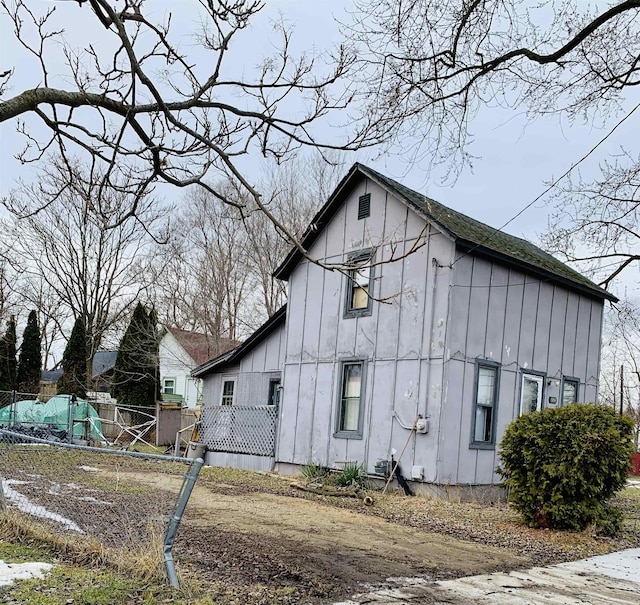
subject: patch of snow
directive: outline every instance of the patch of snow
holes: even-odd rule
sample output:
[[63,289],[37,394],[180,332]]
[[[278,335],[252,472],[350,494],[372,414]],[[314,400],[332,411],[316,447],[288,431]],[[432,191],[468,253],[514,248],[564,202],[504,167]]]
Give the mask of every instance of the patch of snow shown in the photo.
[[94,467],[83,465],[82,464],[79,468],[87,472],[100,472],[100,469]]
[[420,577],[390,577],[386,579],[387,582],[399,584],[406,586],[426,585],[430,584],[434,581],[427,576]]
[[605,555],[596,556],[582,560],[558,565],[558,567],[562,567],[573,571],[600,574],[612,578],[639,582],[638,571],[640,568],[640,548],[615,552]]
[[23,481],[2,479],[2,488],[4,493],[5,499],[13,503],[21,511],[34,516],[51,520],[61,524],[67,529],[73,531],[84,534],[84,532],[76,523],[58,514],[48,510],[44,507],[34,503],[25,496],[12,488],[11,485],[18,485],[27,483]]
[[48,572],[53,566],[52,564],[39,562],[33,562],[17,564],[18,563],[6,563],[0,559],[0,586],[4,586],[12,584],[15,579],[44,578],[44,572]]
[[50,488],[47,492],[47,494],[52,495],[62,495],[61,488],[60,484],[56,483],[52,483]]

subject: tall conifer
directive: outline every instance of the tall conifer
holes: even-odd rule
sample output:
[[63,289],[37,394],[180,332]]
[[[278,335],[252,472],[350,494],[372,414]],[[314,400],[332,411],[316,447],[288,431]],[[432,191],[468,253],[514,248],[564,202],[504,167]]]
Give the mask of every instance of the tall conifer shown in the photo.
[[17,375],[16,346],[17,339],[16,334],[16,325],[14,315],[7,322],[7,326],[5,334],[0,340],[0,390],[5,391],[15,390],[17,383],[16,379]]
[[154,409],[158,391],[158,341],[155,310],[148,312],[142,304],[138,303],[135,309],[130,323],[120,343],[115,365],[111,393],[123,405],[141,406]]
[[63,354],[62,363],[63,374],[57,385],[57,392],[67,394],[75,394],[80,397],[86,397],[87,387],[87,359],[88,355],[87,350],[85,325],[82,317],[78,317],[75,322],[67,345]]
[[39,390],[42,362],[41,347],[41,338],[36,311],[32,310],[29,314],[27,324],[24,331],[19,356],[17,374],[18,391],[31,393],[37,393]]

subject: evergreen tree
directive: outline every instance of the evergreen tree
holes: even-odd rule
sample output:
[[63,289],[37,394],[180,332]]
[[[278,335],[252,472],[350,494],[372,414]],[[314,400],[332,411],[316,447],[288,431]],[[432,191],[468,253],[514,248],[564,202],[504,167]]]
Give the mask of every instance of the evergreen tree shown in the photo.
[[84,322],[82,317],[78,317],[75,322],[67,345],[63,354],[62,363],[63,375],[59,380],[57,386],[57,393],[74,394],[82,398],[86,397],[87,385],[87,361],[88,355],[86,341],[86,331]]
[[18,389],[23,392],[36,393],[39,391],[42,364],[41,345],[41,338],[36,311],[32,310],[29,314],[27,324],[24,331],[19,356],[17,374]]
[[158,342],[156,313],[153,309],[148,313],[142,304],[138,303],[135,309],[130,323],[120,343],[114,369],[111,395],[122,404],[154,408],[159,391],[158,384]]
[[7,323],[7,328],[5,334],[0,340],[0,390],[8,391],[15,390],[16,386],[17,371],[16,352],[16,325],[14,316],[12,316]]

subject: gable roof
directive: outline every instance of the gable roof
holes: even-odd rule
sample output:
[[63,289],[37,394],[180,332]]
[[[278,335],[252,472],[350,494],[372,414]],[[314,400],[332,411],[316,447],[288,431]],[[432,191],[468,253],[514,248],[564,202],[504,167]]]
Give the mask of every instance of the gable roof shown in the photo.
[[234,349],[206,362],[193,370],[190,374],[195,377],[201,377],[207,374],[235,364],[262,342],[279,327],[284,324],[286,316],[286,303],[278,310],[263,324],[254,332],[244,342]]
[[239,342],[228,338],[218,338],[199,332],[179,329],[172,327],[166,327],[166,329],[178,342],[197,365],[203,364],[208,360],[218,356],[238,346]]
[[[618,300],[615,296],[598,286],[590,280],[532,243],[494,228],[443,205],[357,162],[342,180],[325,205],[320,209],[303,235],[301,242],[303,247],[308,250],[324,228],[342,205],[350,192],[362,179],[369,178],[413,209],[416,213],[437,226],[454,239],[459,248],[475,254],[482,254],[542,277],[553,280],[601,299]],[[286,280],[303,256],[297,248],[293,248],[274,273],[274,277]]]

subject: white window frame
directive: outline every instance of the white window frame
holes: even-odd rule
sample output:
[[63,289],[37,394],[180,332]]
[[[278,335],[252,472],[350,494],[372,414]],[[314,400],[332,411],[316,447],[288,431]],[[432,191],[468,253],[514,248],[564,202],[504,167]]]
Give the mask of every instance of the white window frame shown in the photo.
[[[545,385],[545,375],[540,373],[523,371],[522,370],[520,390],[520,396],[519,415],[521,415],[535,411],[539,411],[543,409]],[[536,406],[535,410],[530,408],[526,410],[524,408],[525,380],[528,380],[532,382],[536,382],[539,386],[538,395],[536,402]]]
[[[177,382],[176,377],[164,377],[163,380],[162,390],[162,394],[171,395],[176,395]],[[171,392],[167,390],[167,381],[172,382]]]
[[[237,381],[237,377],[226,376],[222,378],[221,392],[220,399],[220,406],[230,406],[234,404],[235,399],[236,395]],[[233,388],[229,402],[225,403],[225,399],[230,397],[225,395],[225,383],[233,383]]]

